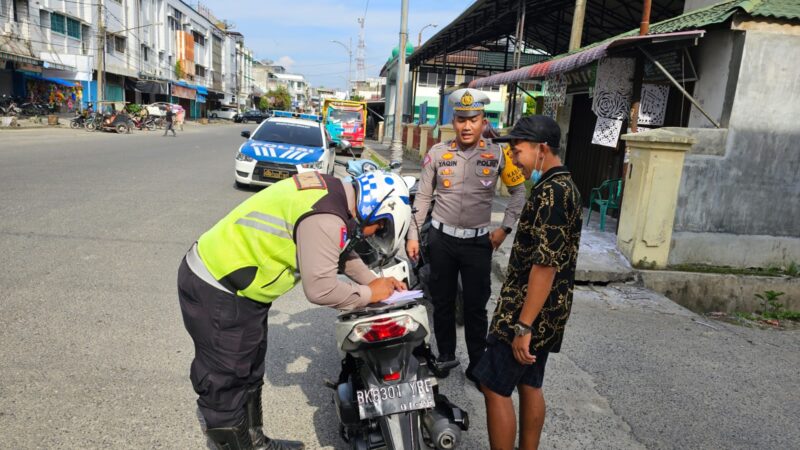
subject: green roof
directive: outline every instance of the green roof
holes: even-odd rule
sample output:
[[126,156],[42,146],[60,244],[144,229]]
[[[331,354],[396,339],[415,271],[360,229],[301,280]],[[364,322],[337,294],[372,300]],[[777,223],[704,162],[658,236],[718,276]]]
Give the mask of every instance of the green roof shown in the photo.
[[738,12],[742,12],[744,15],[759,18],[787,19],[792,20],[800,19],[800,1],[796,0],[732,0],[718,3],[704,8],[698,9],[670,19],[651,25],[650,34],[673,32],[687,30],[725,22]]
[[[751,17],[800,21],[800,0],[728,0],[688,12],[676,17],[656,23],[650,25],[649,34],[660,34],[698,29],[709,26],[724,23],[738,12]],[[639,29],[635,28],[629,31],[607,39],[586,45],[581,48],[559,55],[554,56],[551,61],[572,53],[580,52],[608,41],[612,41],[624,37],[638,35]]]

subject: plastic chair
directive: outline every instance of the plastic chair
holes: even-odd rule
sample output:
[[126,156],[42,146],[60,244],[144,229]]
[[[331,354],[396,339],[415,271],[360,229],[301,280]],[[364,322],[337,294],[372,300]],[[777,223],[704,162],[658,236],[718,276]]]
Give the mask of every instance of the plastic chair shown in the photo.
[[[608,209],[620,209],[620,199],[622,192],[622,179],[613,179],[604,181],[599,187],[592,188],[589,199],[589,211],[586,224],[588,226],[591,216],[593,205],[598,205],[601,216],[600,221],[600,231],[604,231],[605,226],[606,214]],[[603,196],[605,190],[606,197]]]

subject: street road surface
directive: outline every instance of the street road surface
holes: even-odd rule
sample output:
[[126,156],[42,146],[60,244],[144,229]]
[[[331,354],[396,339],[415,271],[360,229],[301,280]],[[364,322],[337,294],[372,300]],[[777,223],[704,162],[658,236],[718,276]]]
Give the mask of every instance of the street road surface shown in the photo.
[[[240,130],[254,125],[188,125],[176,138],[160,136],[160,132],[137,132],[127,135],[66,130],[0,131],[0,334],[0,447],[12,449],[144,448],[203,448],[204,441],[195,416],[194,396],[188,376],[193,347],[181,321],[176,292],[176,273],[181,257],[198,236],[253,192],[233,188],[233,155],[241,141]],[[562,354],[551,356],[544,385],[549,407],[542,448],[799,448],[800,338],[798,334],[742,329],[702,319],[662,298],[625,286],[579,289]],[[267,433],[271,436],[304,440],[310,448],[343,448],[330,391],[321,383],[338,375],[339,361],[333,338],[334,311],[309,304],[297,288],[271,308],[264,410]],[[461,449],[487,449],[483,397],[457,372],[441,384],[445,394],[471,414],[472,426]],[[464,347],[457,355],[466,363]]]

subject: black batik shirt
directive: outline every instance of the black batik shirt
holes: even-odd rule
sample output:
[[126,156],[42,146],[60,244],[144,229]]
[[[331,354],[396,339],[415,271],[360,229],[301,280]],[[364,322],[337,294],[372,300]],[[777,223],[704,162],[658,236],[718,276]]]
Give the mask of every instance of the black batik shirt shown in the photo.
[[517,321],[527,294],[529,275],[533,265],[556,267],[556,273],[551,291],[532,327],[531,351],[543,350],[553,352],[560,350],[564,329],[571,310],[575,274],[582,223],[582,208],[580,194],[566,167],[556,167],[547,171],[533,188],[530,196],[522,212],[509,261],[506,280],[503,285],[490,329],[490,334],[510,344],[514,337],[513,326]]

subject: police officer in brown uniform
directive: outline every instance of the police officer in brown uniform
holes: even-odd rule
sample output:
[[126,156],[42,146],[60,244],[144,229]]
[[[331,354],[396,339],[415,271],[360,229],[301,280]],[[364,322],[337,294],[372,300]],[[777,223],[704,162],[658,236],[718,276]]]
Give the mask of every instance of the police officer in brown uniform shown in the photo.
[[[500,147],[481,137],[487,122],[484,116],[484,106],[491,101],[485,93],[472,89],[461,89],[452,93],[448,99],[454,110],[453,126],[456,133],[455,141],[438,143],[429,150],[424,160],[420,182],[414,205],[416,212],[407,236],[406,250],[410,258],[417,260],[419,255],[418,226],[422,225],[433,199],[432,226],[428,239],[431,274],[430,290],[434,307],[434,326],[440,362],[444,363],[455,360],[456,339],[455,320],[455,300],[459,273],[463,284],[464,316],[466,341],[470,361],[466,371],[466,377],[475,382],[472,370],[485,350],[488,324],[486,306],[490,293],[490,276],[492,252],[502,243],[517,221],[525,201],[525,192],[523,176]],[[506,184],[511,195],[501,227],[490,232],[492,202],[499,179]]]

